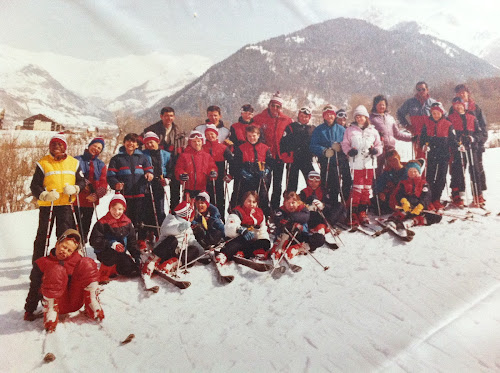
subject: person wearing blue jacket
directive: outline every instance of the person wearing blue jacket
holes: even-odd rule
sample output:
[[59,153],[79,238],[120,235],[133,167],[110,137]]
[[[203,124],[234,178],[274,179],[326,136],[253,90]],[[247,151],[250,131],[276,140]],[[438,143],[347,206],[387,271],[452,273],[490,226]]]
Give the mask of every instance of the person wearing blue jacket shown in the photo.
[[310,149],[313,154],[318,157],[318,160],[321,170],[322,189],[334,200],[338,200],[339,193],[343,204],[348,197],[352,184],[349,167],[348,160],[340,145],[343,140],[345,129],[343,126],[335,122],[337,109],[332,105],[326,105],[323,110],[323,117],[324,121],[320,126],[316,127],[311,136]]
[[[150,225],[161,225],[166,216],[165,211],[165,187],[170,185],[171,175],[170,170],[174,167],[171,167],[171,154],[167,151],[159,148],[159,137],[153,132],[148,132],[144,135],[143,142],[146,149],[142,151],[153,167],[153,178],[150,183],[151,188],[147,187],[145,198],[144,214],[144,223]],[[154,201],[156,213],[158,221],[155,219],[152,200]],[[153,229],[149,232],[153,233],[157,230]],[[153,194],[151,196],[151,190]]]

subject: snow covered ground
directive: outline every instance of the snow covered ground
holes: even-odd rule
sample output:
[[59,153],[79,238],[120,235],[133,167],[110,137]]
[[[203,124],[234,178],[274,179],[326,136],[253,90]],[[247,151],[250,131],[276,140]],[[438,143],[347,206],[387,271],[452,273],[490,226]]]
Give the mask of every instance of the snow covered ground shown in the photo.
[[[66,316],[46,341],[41,318],[31,323],[23,320],[23,308],[28,289],[32,250],[38,216],[36,211],[0,215],[0,356],[2,372],[50,371],[63,372],[138,372],[187,372],[298,372],[365,372],[369,371],[400,372],[500,372],[500,286],[499,239],[500,174],[496,168],[500,159],[500,149],[488,149],[485,158],[488,182],[487,205],[494,213],[488,217],[476,217],[475,221],[447,223],[415,228],[416,236],[411,243],[402,243],[386,233],[375,239],[357,233],[342,233],[341,237],[345,245],[335,252],[321,247],[315,257],[330,269],[325,271],[308,256],[293,259],[303,270],[297,273],[286,272],[279,280],[231,263],[235,279],[230,285],[220,285],[211,266],[196,265],[185,278],[193,283],[187,290],[180,290],[159,278],[155,279],[161,288],[158,294],[144,293],[140,280],[117,280],[105,285],[101,296],[106,318],[100,326],[78,313]],[[44,364],[42,359],[46,352],[54,352],[56,361]],[[119,343],[132,332],[136,338],[126,346]],[[98,210],[101,217],[108,206],[105,201]]]

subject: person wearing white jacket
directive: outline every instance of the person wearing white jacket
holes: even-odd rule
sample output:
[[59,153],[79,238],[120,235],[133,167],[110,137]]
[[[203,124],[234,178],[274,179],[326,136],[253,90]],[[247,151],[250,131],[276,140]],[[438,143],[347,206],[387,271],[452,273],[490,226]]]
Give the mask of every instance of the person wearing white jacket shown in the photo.
[[383,148],[378,131],[370,123],[369,118],[369,114],[365,106],[359,105],[354,111],[353,115],[356,120],[346,129],[342,143],[342,151],[349,156],[349,163],[353,180],[353,184],[349,200],[348,206],[351,212],[350,221],[351,226],[355,227],[361,224],[369,223],[366,213],[370,200],[374,171],[377,166],[377,155],[382,153]]

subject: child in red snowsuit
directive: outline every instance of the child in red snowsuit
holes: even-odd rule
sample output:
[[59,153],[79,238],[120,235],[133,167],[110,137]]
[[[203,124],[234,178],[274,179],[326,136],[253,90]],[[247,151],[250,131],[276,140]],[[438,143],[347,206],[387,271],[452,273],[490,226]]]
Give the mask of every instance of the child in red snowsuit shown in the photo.
[[211,155],[206,152],[202,149],[203,143],[203,134],[198,131],[191,131],[188,144],[183,153],[179,157],[175,169],[175,176],[181,183],[184,187],[184,193],[188,192],[192,199],[201,192],[206,189],[208,180],[214,180],[218,177],[217,168],[214,160]]
[[77,311],[84,305],[86,314],[91,318],[100,321],[105,317],[98,298],[98,272],[96,263],[90,258],[81,256],[80,252],[82,241],[80,234],[75,229],[68,229],[59,237],[55,246],[48,256],[37,259],[34,264],[30,276],[30,287],[26,302],[24,319],[32,322],[35,318],[34,313],[40,300],[42,300],[44,311],[44,326],[47,332],[53,332],[57,326],[59,315]]
[[225,216],[225,205],[224,184],[224,180],[226,173],[226,161],[232,163],[233,155],[227,145],[219,143],[218,136],[218,131],[215,125],[211,124],[206,125],[205,133],[206,143],[202,146],[203,150],[211,155],[214,160],[217,167],[217,171],[218,175],[215,181],[210,181],[206,188],[211,200],[218,209],[223,220]]
[[115,194],[109,203],[109,212],[94,225],[90,238],[90,243],[94,250],[98,259],[101,263],[99,271],[99,283],[107,283],[110,275],[117,274],[132,277],[139,276],[140,253],[137,247],[137,241],[135,235],[135,230],[131,220],[125,215],[126,205],[126,201],[122,194]]

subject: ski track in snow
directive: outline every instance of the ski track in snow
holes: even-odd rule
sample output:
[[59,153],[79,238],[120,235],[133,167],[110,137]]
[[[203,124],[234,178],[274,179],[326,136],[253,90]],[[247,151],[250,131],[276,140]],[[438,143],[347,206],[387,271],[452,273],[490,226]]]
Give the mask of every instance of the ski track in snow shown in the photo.
[[[145,292],[140,279],[117,279],[104,286],[100,297],[106,317],[101,326],[79,312],[62,317],[56,331],[44,345],[43,319],[27,322],[23,320],[23,308],[28,289],[32,250],[38,219],[36,211],[0,215],[0,297],[0,354],[5,372],[41,371],[64,372],[112,371],[135,372],[195,371],[200,372],[325,371],[388,371],[392,372],[453,371],[491,372],[500,370],[500,276],[498,232],[500,197],[500,173],[496,172],[500,149],[488,149],[485,155],[488,185],[487,204],[492,213],[489,217],[474,216],[477,222],[459,221],[431,226],[414,228],[416,235],[411,243],[402,243],[386,232],[376,239],[357,233],[342,233],[341,238],[345,245],[334,251],[320,247],[313,255],[330,270],[325,271],[309,256],[294,257],[293,262],[303,267],[302,272],[292,273],[289,269],[278,279],[233,263],[225,270],[236,277],[231,284],[219,285],[214,267],[196,264],[184,278],[193,284],[182,291],[158,276],[152,279],[161,289],[157,294]],[[42,359],[48,348],[57,357],[54,362],[44,363]],[[106,198],[97,209],[100,217],[107,210]],[[132,332],[136,336],[129,344],[119,345]]]

